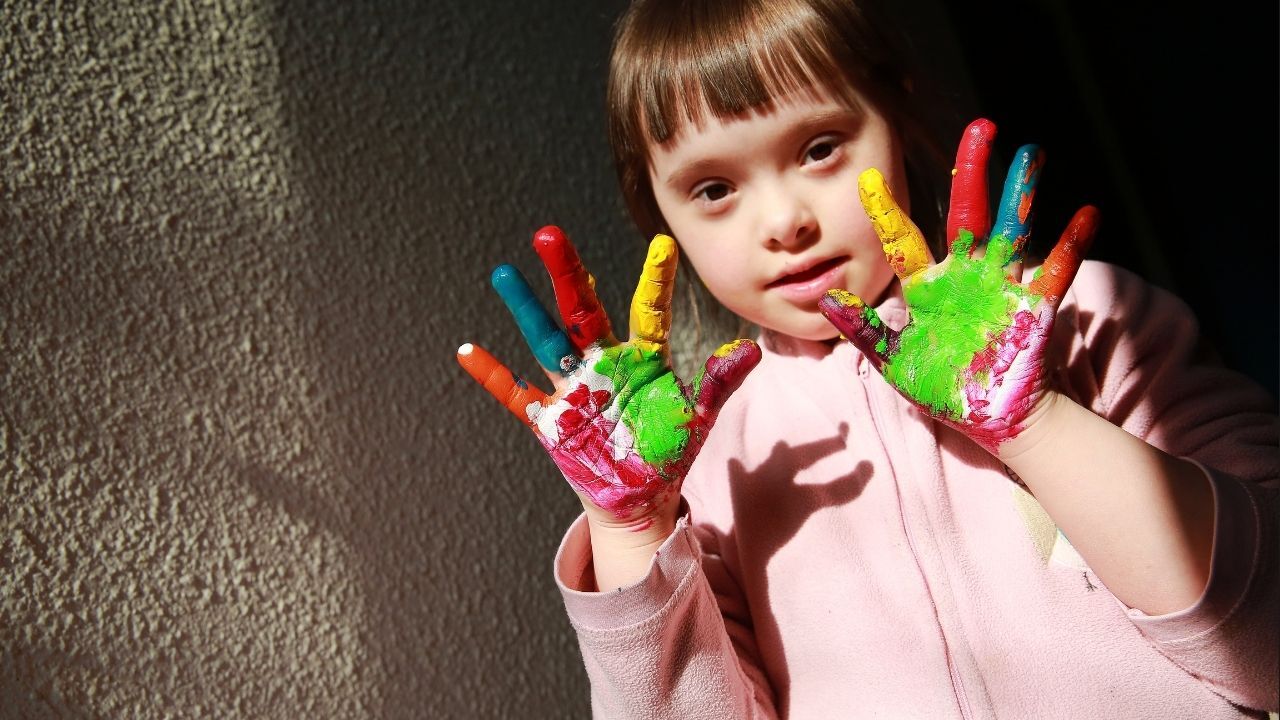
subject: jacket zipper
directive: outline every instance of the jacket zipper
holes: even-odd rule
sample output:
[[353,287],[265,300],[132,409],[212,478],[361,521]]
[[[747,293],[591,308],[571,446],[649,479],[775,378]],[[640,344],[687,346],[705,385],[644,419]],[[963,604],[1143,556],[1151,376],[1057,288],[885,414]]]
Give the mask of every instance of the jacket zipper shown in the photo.
[[[886,453],[894,480],[897,501],[899,508],[899,518],[913,560],[929,599],[938,633],[941,640],[956,701],[961,717],[968,720],[972,717],[963,683],[952,656],[947,638],[942,626],[937,605],[933,597],[933,593],[920,561],[916,543],[909,525],[906,521],[902,488],[898,478],[897,468],[891,456]],[[879,437],[884,439],[885,431],[872,390],[864,385],[864,394],[872,422]],[[859,353],[855,362],[859,376],[865,380],[870,374],[869,362]]]

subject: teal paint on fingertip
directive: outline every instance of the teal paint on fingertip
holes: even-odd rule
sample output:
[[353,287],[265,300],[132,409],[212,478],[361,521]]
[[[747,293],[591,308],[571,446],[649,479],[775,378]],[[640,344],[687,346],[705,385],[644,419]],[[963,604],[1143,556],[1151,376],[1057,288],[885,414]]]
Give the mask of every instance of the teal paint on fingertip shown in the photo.
[[540,365],[548,371],[562,373],[566,371],[565,358],[576,358],[575,350],[569,339],[539,301],[521,272],[512,265],[506,264],[494,269],[490,277],[491,284],[511,313],[520,331]]

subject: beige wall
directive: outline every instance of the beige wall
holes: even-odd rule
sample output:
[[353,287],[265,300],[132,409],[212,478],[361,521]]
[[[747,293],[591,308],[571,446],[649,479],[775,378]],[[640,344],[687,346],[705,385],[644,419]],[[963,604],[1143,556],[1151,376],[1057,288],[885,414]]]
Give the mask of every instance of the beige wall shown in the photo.
[[[642,249],[623,220],[605,150],[600,104],[612,5],[392,2],[359,13],[338,0],[278,5],[260,1],[50,3],[4,2],[0,46],[0,521],[0,717],[552,717],[585,715],[587,696],[578,653],[548,572],[555,545],[575,511],[572,497],[532,439],[455,368],[452,349],[465,340],[481,341],[525,371],[535,370],[485,282],[489,267],[513,259],[536,278],[528,237],[541,223],[558,222],[581,240],[616,313]],[[605,238],[630,248],[616,257],[603,251]]]

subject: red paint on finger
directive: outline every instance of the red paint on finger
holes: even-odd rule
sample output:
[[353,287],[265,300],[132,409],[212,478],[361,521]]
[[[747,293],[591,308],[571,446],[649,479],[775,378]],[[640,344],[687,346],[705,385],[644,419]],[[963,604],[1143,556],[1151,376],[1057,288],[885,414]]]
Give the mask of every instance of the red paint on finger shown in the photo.
[[997,132],[994,123],[985,119],[978,119],[971,123],[965,130],[956,158],[956,164],[953,174],[951,197],[947,223],[947,241],[955,239],[961,229],[966,229],[980,237],[985,237],[990,227],[986,174],[991,142]]
[[572,244],[560,228],[548,225],[536,232],[533,241],[534,247],[552,279],[558,307],[572,343],[580,350],[611,335],[611,326],[594,290],[594,283]]

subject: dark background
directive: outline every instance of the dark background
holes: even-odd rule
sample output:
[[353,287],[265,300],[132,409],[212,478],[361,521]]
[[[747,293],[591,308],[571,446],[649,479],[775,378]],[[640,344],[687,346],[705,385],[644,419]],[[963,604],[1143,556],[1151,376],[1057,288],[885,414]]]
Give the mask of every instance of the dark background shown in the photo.
[[1179,10],[1163,4],[1041,1],[1030,2],[947,3],[947,14],[963,54],[979,110],[999,126],[998,147],[1005,159],[1021,143],[1036,142],[1046,150],[1047,161],[1037,199],[1035,247],[1044,253],[1077,207],[1088,202],[1102,209],[1103,225],[1089,256],[1125,266],[1185,299],[1200,319],[1203,333],[1227,364],[1247,373],[1277,395],[1277,148],[1277,67],[1277,6],[1265,2],[1251,7],[1187,3]]

